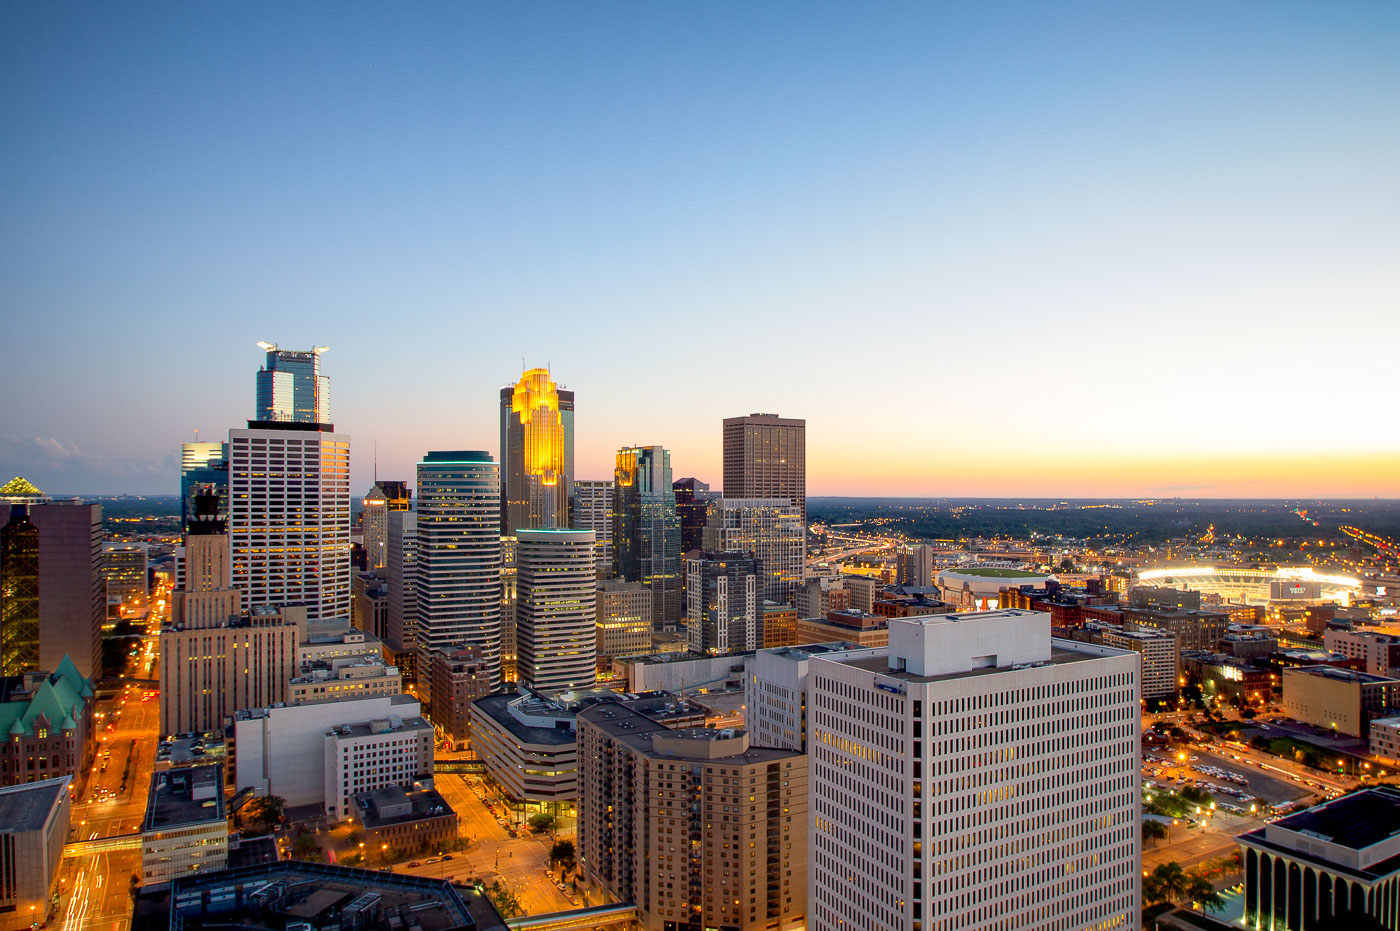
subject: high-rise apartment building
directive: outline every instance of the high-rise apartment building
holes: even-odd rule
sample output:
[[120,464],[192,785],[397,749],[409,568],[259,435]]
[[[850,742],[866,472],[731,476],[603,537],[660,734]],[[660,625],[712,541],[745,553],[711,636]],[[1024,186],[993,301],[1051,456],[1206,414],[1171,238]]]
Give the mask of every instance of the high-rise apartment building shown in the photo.
[[934,585],[936,576],[934,567],[932,546],[925,544],[906,544],[899,547],[897,553],[897,583],[902,586],[929,587]]
[[799,508],[805,524],[805,420],[780,417],[774,414],[755,413],[744,417],[726,418],[723,422],[723,495],[727,498],[785,498]]
[[736,552],[704,553],[697,558],[687,558],[686,577],[687,626],[689,650],[698,653],[715,654],[758,649],[763,646],[762,620],[761,563],[750,555]]
[[571,485],[574,473],[574,392],[558,387],[547,368],[535,368],[524,372],[519,381],[500,390],[500,407],[502,511],[502,533],[510,534],[519,529],[562,528],[569,526]]
[[436,704],[432,711],[433,724],[451,744],[453,749],[464,748],[470,738],[470,704],[491,692],[491,667],[483,660],[478,646],[459,649],[435,652],[432,657],[432,691]]
[[1051,639],[1048,614],[1009,610],[890,619],[889,647],[872,653],[812,655],[808,661],[808,739],[811,773],[810,928],[819,931],[853,928],[1008,931],[1030,928],[1133,928],[1140,922],[1141,870],[1138,659],[1133,654],[1100,646]]
[[[55,669],[67,654],[83,678],[101,678],[100,628],[105,614],[105,586],[102,574],[101,506],[74,502],[11,504],[0,516],[0,633],[0,675],[16,675],[40,669]],[[43,500],[41,494],[30,496],[35,501]]]
[[683,554],[703,548],[712,548],[703,541],[703,534],[711,502],[719,498],[718,494],[712,492],[708,484],[691,476],[673,481],[678,518],[681,529],[681,550]]
[[750,499],[725,497],[715,501],[709,506],[708,520],[703,533],[704,550],[751,553],[762,564],[760,599],[780,604],[793,604],[797,589],[803,584],[806,554],[805,546],[806,526],[800,509],[785,498],[764,498]]
[[609,578],[615,575],[613,545],[614,499],[614,482],[610,480],[582,480],[573,482],[573,529],[593,530],[595,537],[595,555],[598,578]]
[[[711,928],[794,931],[806,927],[808,833],[808,760],[800,751],[752,747],[745,730],[706,728],[672,729],[623,703],[598,703],[577,715],[579,775],[578,840],[587,876],[612,899],[636,903],[640,926],[648,931]],[[869,924],[850,927],[899,927]]]
[[329,347],[315,347],[308,351],[281,350],[276,344],[258,343],[266,352],[266,362],[256,375],[256,420],[264,422],[311,424],[330,428],[329,397],[329,378],[319,373],[320,356]]
[[617,575],[624,580],[642,582],[653,591],[653,628],[674,633],[685,611],[681,579],[680,527],[676,511],[669,452],[660,446],[624,447],[616,455],[613,542]]
[[161,734],[220,730],[236,711],[286,701],[289,681],[297,674],[297,647],[305,632],[305,607],[258,607],[244,617],[240,592],[231,585],[229,542],[225,522],[219,513],[217,491],[207,487],[194,498],[192,520],[187,524],[185,540],[186,566],[184,587],[173,594],[171,622],[159,632]]
[[489,665],[493,690],[501,683],[501,592],[500,479],[497,465],[485,451],[436,451],[427,453],[417,467],[418,488],[416,586],[417,616],[415,635],[417,646],[417,677],[423,692],[431,692],[431,653],[463,646],[479,646],[484,661]]
[[516,627],[517,677],[520,685],[540,691],[593,688],[596,680],[596,648],[594,536],[591,530],[517,530],[516,556],[517,574]]

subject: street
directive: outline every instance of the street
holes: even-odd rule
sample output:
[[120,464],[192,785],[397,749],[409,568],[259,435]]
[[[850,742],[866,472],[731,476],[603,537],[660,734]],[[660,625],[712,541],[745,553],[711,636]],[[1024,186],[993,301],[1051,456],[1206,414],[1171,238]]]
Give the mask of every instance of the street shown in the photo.
[[[95,709],[96,751],[86,786],[72,808],[70,842],[139,832],[145,813],[149,785],[159,736],[159,699],[155,689],[125,685],[114,699],[99,701]],[[59,913],[63,931],[125,931],[130,925],[131,902],[129,894],[129,878],[140,873],[140,851],[119,851],[65,859],[59,869]],[[132,664],[145,675],[150,669],[144,651],[154,638],[142,640],[143,655]]]

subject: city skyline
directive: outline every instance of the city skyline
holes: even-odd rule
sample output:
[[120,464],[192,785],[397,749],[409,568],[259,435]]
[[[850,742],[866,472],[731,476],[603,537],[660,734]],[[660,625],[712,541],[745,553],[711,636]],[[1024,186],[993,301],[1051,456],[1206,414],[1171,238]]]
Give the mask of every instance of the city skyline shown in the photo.
[[[1100,6],[801,8],[779,4],[729,13],[620,4],[607,15],[580,8],[345,8],[73,9],[20,3],[0,10],[0,126],[15,143],[1,151],[0,300],[8,327],[38,350],[11,354],[0,378],[10,404],[0,436],[0,473],[26,475],[51,494],[175,493],[180,442],[216,439],[252,416],[244,386],[257,341],[331,348],[322,369],[335,380],[336,430],[354,437],[353,488],[410,471],[430,448],[496,449],[496,392],[536,364],[579,395],[576,479],[606,479],[616,448],[656,443],[672,451],[675,473],[721,485],[721,420],[763,410],[808,420],[809,495],[1329,497],[1400,497],[1400,444],[1377,428],[1393,395],[1389,349],[1400,335],[1400,181],[1391,168],[1400,156],[1400,8],[1376,3],[1327,10],[1302,4],[1185,4],[1164,11]],[[751,367],[716,352],[708,333],[737,333],[764,350]]]

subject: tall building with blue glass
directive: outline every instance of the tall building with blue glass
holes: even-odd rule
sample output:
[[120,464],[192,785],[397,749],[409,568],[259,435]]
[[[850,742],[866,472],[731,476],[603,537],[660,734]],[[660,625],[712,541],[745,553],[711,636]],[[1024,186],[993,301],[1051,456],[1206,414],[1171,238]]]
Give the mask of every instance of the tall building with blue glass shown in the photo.
[[307,351],[282,350],[275,343],[258,343],[267,353],[265,365],[257,372],[256,389],[256,420],[265,422],[329,424],[329,379],[319,373],[319,357],[329,347],[315,347]]
[[620,448],[615,457],[614,553],[618,577],[626,581],[641,582],[652,591],[653,627],[658,631],[675,632],[684,613],[681,579],[681,532],[673,486],[669,452],[660,446]]

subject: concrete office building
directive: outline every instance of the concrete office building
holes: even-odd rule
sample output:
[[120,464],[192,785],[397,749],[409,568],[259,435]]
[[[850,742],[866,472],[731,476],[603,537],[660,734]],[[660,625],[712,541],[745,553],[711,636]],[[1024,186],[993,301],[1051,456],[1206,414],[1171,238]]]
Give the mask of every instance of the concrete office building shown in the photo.
[[385,569],[387,588],[386,634],[384,638],[386,649],[410,679],[416,679],[417,567],[417,526],[415,513],[390,511],[388,516],[387,561]]
[[491,692],[491,670],[477,646],[459,649],[434,652],[432,659],[432,688],[435,704],[431,711],[432,720],[436,728],[449,742],[453,750],[464,749],[470,740],[470,704]]
[[807,528],[800,508],[783,498],[748,498],[724,497],[711,503],[703,536],[703,549],[714,552],[746,552],[759,560],[762,569],[760,599],[780,604],[792,604],[798,588],[803,584],[806,558],[805,537]]
[[519,382],[500,388],[501,486],[501,532],[510,535],[521,529],[567,528],[571,520],[570,499],[574,468],[574,392],[558,387],[547,368],[525,370]]
[[0,789],[0,931],[19,931],[46,924],[57,898],[54,886],[71,822],[70,777],[64,776]]
[[610,668],[613,658],[650,653],[652,642],[651,590],[641,583],[604,580],[599,582],[595,594],[596,616],[596,661],[599,669]]
[[615,574],[613,546],[614,498],[614,484],[612,480],[582,480],[573,482],[572,528],[582,530],[592,530],[595,535],[595,559],[597,576],[601,579],[610,578]]
[[596,632],[594,538],[591,530],[517,530],[516,556],[517,574],[516,624],[517,678],[523,687],[544,691],[593,688],[596,678]]
[[1148,700],[1173,698],[1178,693],[1180,673],[1180,652],[1176,635],[1166,630],[1145,628],[1126,630],[1112,625],[1091,623],[1083,626],[1096,629],[1098,635],[1093,641],[1117,649],[1135,652],[1141,655],[1141,681],[1142,697]]
[[701,654],[723,654],[738,650],[754,650],[763,647],[761,578],[763,569],[759,560],[739,552],[701,553],[699,558],[687,559],[686,580],[687,624],[689,651]]
[[1323,638],[1326,649],[1348,657],[1362,659],[1365,664],[1364,671],[1374,675],[1393,677],[1400,675],[1400,635],[1355,629],[1329,629],[1324,630]]
[[1372,720],[1388,717],[1400,711],[1400,680],[1328,665],[1310,665],[1283,669],[1282,681],[1282,706],[1285,715],[1296,720],[1353,737],[1367,738]]
[[847,573],[842,575],[842,585],[849,598],[849,607],[868,613],[874,613],[874,605],[881,596],[885,586],[880,580],[870,576]]
[[333,822],[351,818],[354,814],[352,796],[391,786],[411,786],[420,779],[430,780],[433,769],[433,728],[423,717],[416,715],[408,717],[388,716],[361,722],[334,725],[324,732],[323,772],[324,776],[323,795],[327,817]]
[[933,547],[926,544],[900,545],[897,555],[897,584],[903,586],[931,587],[935,584],[936,578]]
[[665,931],[678,928],[779,929],[796,930],[806,928],[808,826],[807,757],[798,751],[753,747],[744,729],[670,728],[630,708],[628,703],[607,703],[583,710],[578,717],[580,755],[578,840],[587,877],[611,899],[636,902],[642,929]]
[[1220,639],[1226,635],[1230,622],[1230,615],[1221,611],[1144,607],[1127,607],[1123,612],[1125,630],[1155,628],[1167,631],[1175,635],[1181,650],[1215,650]]
[[480,698],[469,706],[474,749],[491,777],[505,794],[511,806],[523,815],[530,810],[542,811],[564,818],[572,817],[572,804],[577,798],[578,758],[574,713],[561,703],[532,694],[497,693]]
[[1400,790],[1393,786],[1369,788],[1325,802],[1237,837],[1244,858],[1244,926],[1259,931],[1286,931],[1317,928],[1400,928],[1400,835],[1395,829],[1400,822]]
[[1390,717],[1371,720],[1368,741],[1370,754],[1393,765],[1400,763],[1400,717]]
[[845,589],[846,576],[827,575],[807,578],[797,588],[792,602],[799,619],[810,618],[820,618],[832,612],[851,608],[850,592]]
[[878,654],[883,648],[859,648],[846,641],[759,650],[745,658],[745,719],[751,743],[756,746],[773,747],[807,751],[807,698],[809,661],[813,656],[840,653],[847,659]]
[[341,657],[304,663],[288,684],[285,701],[291,705],[327,701],[339,701],[367,697],[396,695],[403,691],[403,678],[398,668],[384,663],[377,648],[372,656],[357,656]]
[[283,798],[288,807],[326,804],[325,785],[325,736],[335,727],[389,719],[412,720],[420,715],[420,703],[410,695],[399,694],[295,705],[279,705],[238,711],[233,720],[235,790],[251,789],[258,795],[275,795]]
[[1046,613],[1009,610],[891,619],[889,649],[850,657],[839,653],[811,656],[808,668],[808,741],[811,786],[810,929],[907,928],[1012,931],[1028,928],[1133,928],[1141,919],[1141,863],[1138,657],[1120,650],[1052,639]]
[[431,707],[431,654],[436,651],[476,645],[491,668],[493,690],[501,683],[501,538],[499,520],[501,501],[499,470],[488,453],[480,451],[430,451],[417,466],[418,490],[416,584],[417,618],[415,633],[417,648],[417,680]]
[[843,641],[862,647],[882,647],[888,644],[890,619],[879,615],[867,614],[853,609],[831,610],[825,616],[800,618],[795,623],[792,644],[798,646]]
[[389,607],[388,582],[381,569],[374,573],[358,572],[352,577],[351,626],[371,634],[381,641],[388,640],[388,611]]
[[[102,555],[101,506],[76,502],[12,503],[0,513],[0,590],[0,675],[14,675],[57,667],[66,654],[86,679],[101,677],[100,637],[105,610],[105,587],[101,571]],[[40,501],[46,496],[35,494],[11,494],[12,499]]]
[[614,530],[613,536],[616,572],[623,581],[640,582],[652,590],[654,630],[676,632],[685,611],[681,574],[680,528],[676,510],[669,453],[661,446],[625,447],[617,452],[615,469]]
[[723,422],[723,495],[727,498],[783,498],[799,508],[804,524],[806,520],[805,493],[805,420],[780,417],[774,414],[755,413],[748,416],[727,418]]
[[229,833],[223,793],[223,772],[220,766],[195,766],[160,770],[152,773],[145,817],[141,833],[142,863],[141,886],[159,886],[179,877],[222,870],[227,865]]

